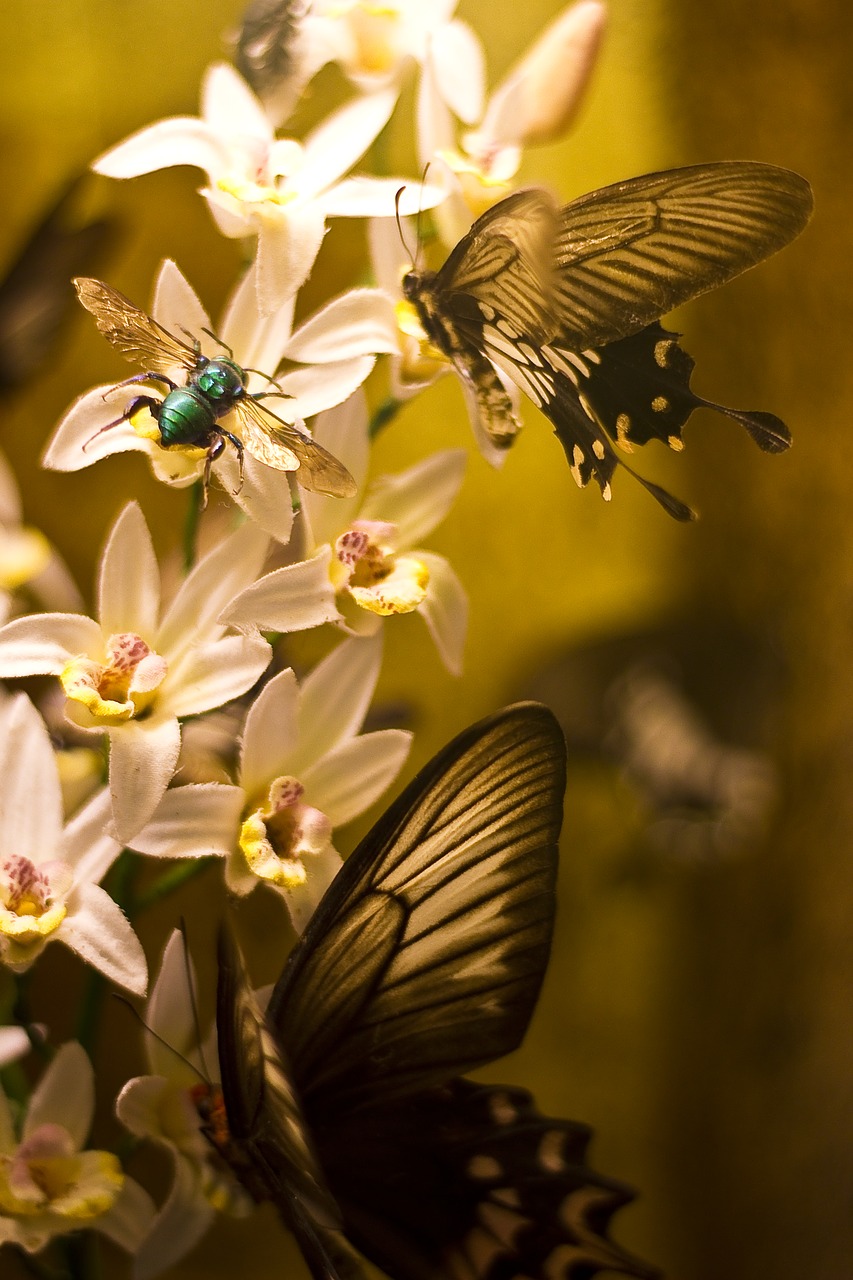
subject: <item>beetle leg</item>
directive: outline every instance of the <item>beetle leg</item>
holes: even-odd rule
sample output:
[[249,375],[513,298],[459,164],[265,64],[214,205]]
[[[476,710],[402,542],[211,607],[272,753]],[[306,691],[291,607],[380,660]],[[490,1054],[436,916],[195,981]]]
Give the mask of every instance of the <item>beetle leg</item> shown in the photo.
[[242,489],[244,477],[244,447],[242,441],[234,435],[221,427],[217,426],[217,430],[223,440],[223,448],[225,438],[232,444],[237,454],[239,469],[239,484],[235,494],[239,494]]
[[201,508],[203,511],[207,507],[211,467],[213,462],[221,455],[225,447],[225,441],[222,434],[217,432],[214,436],[207,450],[203,475],[203,487]]
[[[129,404],[121,416],[106,424],[96,432],[82,446],[84,452],[92,442],[105,432],[132,418],[134,414],[143,408],[147,408],[155,420],[159,423],[159,413],[162,402],[151,397],[145,396],[136,396]],[[131,379],[127,381],[135,381]]]
[[146,372],[131,376],[110,388],[111,389],[102,396],[103,400],[114,391],[126,386],[144,382],[158,382],[168,387],[170,391],[178,390],[178,385],[164,375],[150,372]]

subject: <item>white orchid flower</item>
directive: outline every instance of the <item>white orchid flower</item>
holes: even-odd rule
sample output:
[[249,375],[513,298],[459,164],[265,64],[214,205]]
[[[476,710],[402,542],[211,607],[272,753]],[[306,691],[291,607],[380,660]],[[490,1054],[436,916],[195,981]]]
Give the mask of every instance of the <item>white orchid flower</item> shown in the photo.
[[[399,179],[341,178],[356,164],[387,121],[396,95],[392,89],[362,96],[338,109],[302,142],[277,137],[259,101],[233,67],[221,63],[208,68],[202,87],[202,118],[178,117],[156,122],[106,152],[92,166],[97,172],[116,178],[129,178],[164,167],[187,164],[205,170],[209,181],[201,191],[221,232],[230,237],[257,236],[257,301],[262,314],[270,314],[299,289],[309,275],[324,236],[327,216],[394,216]],[[422,197],[433,204],[443,198],[443,192],[434,190]]]
[[271,647],[257,634],[229,634],[216,617],[232,598],[258,576],[267,551],[268,536],[251,524],[243,525],[198,562],[161,618],[159,571],[147,525],[137,504],[129,503],[116,521],[101,558],[98,584],[99,622],[79,614],[44,614],[18,619],[0,629],[0,677],[11,678],[37,674],[58,675],[66,698],[66,717],[79,729],[93,735],[107,732],[110,742],[110,788],[115,833],[124,843],[146,823],[161,799],[176,767],[180,745],[180,718],[201,713],[239,696],[252,686],[270,661]]
[[398,729],[358,733],[375,689],[381,663],[381,636],[370,639],[350,639],[341,644],[299,685],[291,669],[280,673],[267,684],[249,711],[243,734],[238,786],[208,783],[169,790],[148,825],[133,840],[133,848],[147,855],[172,857],[223,856],[226,860],[226,883],[232,892],[244,895],[263,882],[282,893],[295,928],[301,932],[342,862],[332,843],[332,831],[357,817],[376,801],[396,777],[407,756],[412,734]]
[[599,0],[579,0],[565,9],[546,27],[489,98],[481,122],[457,142],[455,122],[433,80],[426,78],[423,93],[429,100],[421,114],[420,164],[435,164],[435,180],[447,190],[447,198],[436,211],[436,221],[445,244],[452,247],[468,230],[473,220],[511,192],[525,148],[556,141],[566,133],[580,108],[596,63],[606,23],[606,8]]
[[[299,333],[291,334],[295,299],[289,299],[268,317],[259,317],[255,303],[255,267],[246,274],[227,304],[218,334],[219,343],[210,336],[211,323],[195,292],[174,263],[166,259],[158,273],[152,307],[152,318],[184,341],[186,333],[198,338],[202,354],[214,358],[229,350],[240,367],[249,370],[249,393],[270,390],[263,373],[273,374]],[[77,471],[113,453],[132,449],[146,453],[158,480],[183,489],[200,478],[206,465],[206,449],[190,446],[161,446],[158,426],[146,408],[121,421],[122,415],[140,393],[139,383],[128,386],[98,386],[78,399],[59,424],[42,460],[46,467],[62,471]],[[310,321],[311,331],[323,344],[322,354],[311,358],[311,367],[296,369],[275,380],[283,396],[263,401],[272,413],[292,424],[345,400],[368,375],[376,358],[363,347],[343,346],[338,342],[339,317],[333,314]],[[282,543],[289,539],[292,522],[292,503],[288,483],[281,472],[244,453],[242,475],[235,451],[229,446],[212,467],[225,490],[253,521]],[[143,393],[162,400],[163,391],[154,384]]]
[[174,1174],[171,1188],[134,1260],[135,1280],[145,1280],[177,1262],[202,1238],[218,1212],[243,1215],[251,1210],[251,1201],[203,1135],[197,1100],[216,1088],[219,1077],[215,1032],[206,1036],[202,1050],[189,982],[195,983],[192,961],[185,954],[184,938],[176,929],[169,938],[145,1011],[145,1044],[150,1074],[130,1079],[115,1102],[118,1119],[136,1136],[159,1144],[173,1161]]
[[[362,498],[318,501],[319,495],[302,492],[303,539],[309,560],[268,573],[232,601],[221,617],[231,625],[289,631],[306,598],[336,606],[333,620],[354,634],[369,635],[378,631],[384,617],[417,611],[425,621],[445,665],[454,674],[460,673],[468,613],[467,594],[445,557],[420,549],[419,543],[447,516],[463,480],[466,457],[464,450],[446,450],[430,456],[398,475],[379,477]],[[337,453],[362,490],[366,476],[369,450],[367,407],[363,393],[357,392],[348,402],[318,417],[315,437]]]
[[14,1243],[32,1254],[45,1246],[52,1238],[88,1228],[99,1231],[127,1251],[134,1254],[153,1221],[154,1207],[147,1193],[122,1171],[118,1158],[110,1152],[84,1149],[94,1110],[94,1072],[85,1051],[75,1042],[67,1043],[59,1050],[30,1099],[20,1135],[16,1134],[11,1107],[0,1090],[0,1243]]
[[110,817],[110,795],[103,789],[67,825],[63,825],[61,789],[56,762],[46,727],[28,698],[22,693],[9,700],[0,713],[0,962],[18,974],[28,969],[51,941],[62,942],[113,982],[139,995],[147,989],[147,967],[142,947],[122,911],[99,884],[121,850],[121,844],[104,832]]
[[[304,84],[327,62],[336,61],[360,93],[373,97],[384,94],[390,113],[412,64],[421,70],[417,115],[420,126],[436,92],[442,107],[470,125],[481,118],[484,80],[484,56],[479,39],[467,24],[453,17],[458,0],[388,0],[380,5],[373,0],[315,0],[300,22],[295,47],[297,82]],[[435,88],[426,96],[424,86],[428,81]]]

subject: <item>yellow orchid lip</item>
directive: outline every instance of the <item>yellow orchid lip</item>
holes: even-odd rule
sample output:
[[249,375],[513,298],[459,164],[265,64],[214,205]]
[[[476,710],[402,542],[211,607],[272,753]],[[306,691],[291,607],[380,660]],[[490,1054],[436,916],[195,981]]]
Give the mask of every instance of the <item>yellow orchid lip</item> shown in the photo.
[[272,185],[254,182],[245,178],[236,178],[223,177],[216,182],[216,188],[243,204],[285,206],[293,202],[298,194],[293,191],[283,191]]
[[50,544],[44,535],[38,530],[23,527],[15,529],[0,529],[0,588],[9,591],[13,591],[35,578],[47,567],[51,556]]
[[67,662],[58,676],[67,698],[84,706],[98,727],[106,728],[126,722],[147,710],[153,702],[167,672],[166,660],[153,651],[142,638],[132,633],[118,633],[109,637],[106,644],[105,663],[79,655]]
[[42,911],[38,910],[37,904],[30,902],[22,902],[20,909],[12,910],[4,906],[0,906],[0,933],[11,941],[21,946],[46,938],[60,926],[67,914],[67,906],[63,903],[57,903]]

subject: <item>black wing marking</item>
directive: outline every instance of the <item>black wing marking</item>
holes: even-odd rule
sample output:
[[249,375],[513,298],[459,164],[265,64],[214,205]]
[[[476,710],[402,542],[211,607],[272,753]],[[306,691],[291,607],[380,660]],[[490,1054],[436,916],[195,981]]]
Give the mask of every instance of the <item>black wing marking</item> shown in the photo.
[[584,1156],[592,1132],[580,1123],[541,1116],[526,1090],[456,1080],[377,1112],[357,1113],[327,1127],[317,1124],[318,1149],[344,1214],[346,1232],[363,1253],[397,1280],[548,1280],[586,1280],[605,1269],[648,1280],[659,1273],[609,1240],[609,1222],[615,1211],[634,1198],[629,1188],[590,1169]]
[[556,306],[560,324],[560,345],[578,353],[631,335],[684,302],[722,284],[775,253],[802,232],[813,210],[812,190],[806,180],[789,170],[754,162],[728,162],[683,168],[645,175],[589,193],[563,207],[556,245]]
[[81,303],[95,318],[98,331],[129,360],[151,372],[167,374],[177,366],[191,372],[198,366],[198,355],[194,348],[173,335],[117,290],[94,278],[76,277],[73,282]]
[[565,774],[565,746],[552,713],[535,704],[519,704],[468,729],[437,755],[398,798],[343,866],[291,956],[270,1002],[268,1016],[289,1055],[302,1097],[314,1114],[334,1115],[360,1104],[382,1102],[444,1080],[462,1069],[503,1055],[520,1043],[537,998],[549,951],[553,920],[557,849]]
[[340,1212],[327,1184],[308,1134],[282,1052],[271,1033],[250,988],[242,956],[230,931],[224,925],[219,934],[219,973],[217,991],[217,1026],[222,1090],[228,1124],[228,1144],[219,1150],[254,1199],[274,1202],[287,1226],[294,1232],[315,1280],[363,1280],[363,1274],[342,1236]]
[[330,453],[296,425],[285,422],[249,394],[237,401],[234,410],[238,424],[238,432],[250,454],[267,466],[284,471],[298,471],[298,480],[305,488],[332,496],[345,497],[353,496],[357,491],[356,483],[346,468]]
[[476,316],[482,321],[495,320],[495,313],[518,334],[524,333],[529,341],[539,344],[553,335],[557,326],[553,306],[555,271],[554,245],[559,226],[559,212],[553,197],[542,188],[528,188],[514,193],[485,212],[456,246],[436,276],[436,288],[444,313],[452,320]]

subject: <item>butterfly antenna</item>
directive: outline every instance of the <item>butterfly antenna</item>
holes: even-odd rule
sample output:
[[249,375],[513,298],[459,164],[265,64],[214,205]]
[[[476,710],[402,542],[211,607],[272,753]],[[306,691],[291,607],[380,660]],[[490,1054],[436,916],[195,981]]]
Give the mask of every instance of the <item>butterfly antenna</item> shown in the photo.
[[113,992],[113,997],[127,1008],[133,1015],[146,1032],[185,1065],[206,1085],[210,1085],[210,1077],[205,1074],[206,1066],[202,1071],[189,1059],[149,1026],[141,1014],[128,998],[117,992]]
[[183,942],[183,950],[186,981],[199,1056],[202,1064],[203,1078],[208,1083],[211,1078],[204,1055],[199,1014],[197,1003],[195,985],[190,964],[186,922],[183,916],[179,919],[179,927]]
[[431,162],[427,160],[422,172],[420,184],[420,196],[417,216],[416,221],[416,240],[418,253],[420,251],[422,243],[421,234],[421,230],[423,210],[423,195],[427,177]]
[[399,188],[395,195],[395,218],[397,227],[401,242],[412,263],[412,270],[416,270],[416,255],[413,255],[404,235],[399,208],[400,199],[405,189],[405,185]]

